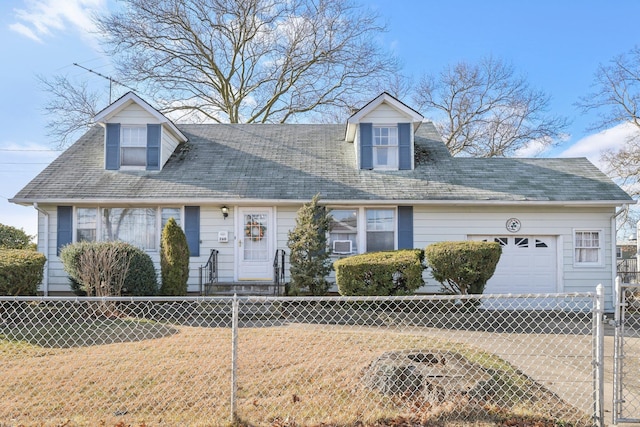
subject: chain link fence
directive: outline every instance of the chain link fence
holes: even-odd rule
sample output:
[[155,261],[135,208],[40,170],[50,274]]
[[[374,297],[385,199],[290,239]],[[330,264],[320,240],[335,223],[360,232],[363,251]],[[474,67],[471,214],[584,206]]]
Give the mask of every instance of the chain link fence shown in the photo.
[[600,423],[598,381],[598,340],[596,336],[595,295],[588,294],[518,296],[347,298],[84,298],[0,298],[0,426],[130,426],[222,426],[227,425],[272,426],[493,425],[497,423],[508,425],[592,425]]
[[616,327],[614,354],[614,423],[623,422],[640,423],[640,377],[637,372],[640,365],[640,285],[621,284],[619,278],[616,282],[618,304],[615,317]]

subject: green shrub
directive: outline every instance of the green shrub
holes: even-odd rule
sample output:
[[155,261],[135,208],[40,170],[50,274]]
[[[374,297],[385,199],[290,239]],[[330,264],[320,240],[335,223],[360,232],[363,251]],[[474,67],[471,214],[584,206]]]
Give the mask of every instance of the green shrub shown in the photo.
[[297,213],[296,224],[295,228],[288,233],[288,246],[290,250],[290,268],[291,282],[287,290],[287,295],[297,295],[302,290],[308,290],[311,295],[319,296],[325,295],[330,287],[330,283],[326,279],[332,269],[330,257],[331,252],[327,244],[327,233],[329,229],[331,217],[327,209],[319,204],[319,195],[315,195],[311,201],[303,205]]
[[160,254],[161,274],[162,282],[160,292],[162,295],[173,296],[182,296],[187,295],[187,285],[189,274],[189,258],[190,254],[186,237],[184,233],[173,218],[169,218],[162,232]]
[[344,258],[334,262],[338,290],[341,295],[358,296],[376,296],[409,295],[425,284],[422,277],[424,254],[422,250],[414,249],[394,251],[368,253]]
[[426,262],[431,268],[433,277],[443,285],[443,290],[448,293],[465,295],[470,294],[483,294],[486,283],[493,275],[502,252],[500,245],[494,242],[470,241],[450,241],[431,244],[425,250]]
[[127,265],[120,265],[116,268],[126,269],[124,280],[121,289],[117,290],[112,282],[111,294],[116,295],[149,296],[157,295],[158,291],[157,276],[153,262],[146,252],[125,242],[118,241],[114,242],[80,242],[68,245],[63,248],[60,255],[65,271],[69,274],[71,290],[78,296],[96,296],[95,285],[84,283],[82,278],[88,268],[105,269],[105,266],[94,265],[90,266],[82,265],[82,260],[86,258],[82,255],[90,252],[97,254],[104,253],[110,249],[116,249],[123,255],[119,260]]
[[44,267],[46,260],[44,255],[36,251],[23,249],[0,249],[0,295],[5,296],[28,295],[36,295],[39,283],[42,283]]
[[0,224],[0,248],[9,249],[28,249],[35,250],[35,244],[31,242],[33,237],[28,235],[21,229],[2,224]]

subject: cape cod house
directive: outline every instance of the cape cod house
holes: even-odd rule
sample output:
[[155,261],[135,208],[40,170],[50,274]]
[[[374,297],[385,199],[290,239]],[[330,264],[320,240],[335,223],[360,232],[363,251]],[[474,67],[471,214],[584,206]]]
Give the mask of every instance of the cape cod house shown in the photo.
[[[431,243],[445,240],[490,239],[503,245],[503,254],[496,273],[487,286],[486,293],[541,293],[591,291],[601,282],[607,290],[607,306],[611,309],[611,290],[614,279],[616,254],[615,221],[616,211],[633,200],[585,158],[567,159],[473,158],[451,157],[431,121],[385,92],[350,117],[346,124],[202,124],[176,125],[135,94],[128,93],[99,113],[94,120],[101,125],[91,129],[10,200],[14,203],[33,206],[38,212],[38,247],[48,258],[42,292],[46,294],[69,292],[69,282],[57,255],[62,245],[81,240],[122,239],[146,249],[157,264],[161,228],[172,215],[185,231],[191,251],[190,292],[202,292],[199,271],[213,253],[217,255],[211,278],[226,284],[244,284],[251,290],[274,283],[274,259],[280,260],[287,249],[287,232],[294,227],[298,208],[318,193],[335,218],[329,237],[336,257],[371,251],[404,248],[423,248]],[[431,279],[421,292],[437,292],[440,286]],[[284,281],[289,279],[285,256]]]

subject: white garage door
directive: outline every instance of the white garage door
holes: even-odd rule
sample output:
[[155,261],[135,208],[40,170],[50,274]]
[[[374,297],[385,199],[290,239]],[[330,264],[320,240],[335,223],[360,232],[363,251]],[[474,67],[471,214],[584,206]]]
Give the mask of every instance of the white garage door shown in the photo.
[[470,239],[477,240],[494,241],[500,244],[502,248],[502,254],[494,275],[487,283],[484,294],[527,293],[553,293],[558,292],[557,285],[557,264],[556,237],[552,236],[474,236]]

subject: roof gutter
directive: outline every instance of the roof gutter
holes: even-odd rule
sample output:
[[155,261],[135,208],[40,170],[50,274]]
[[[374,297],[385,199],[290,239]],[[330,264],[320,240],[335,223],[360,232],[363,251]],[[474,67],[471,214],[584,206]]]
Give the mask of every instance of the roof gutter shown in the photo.
[[[386,199],[382,200],[370,199],[335,199],[323,198],[321,204],[330,205],[356,205],[360,206],[364,205],[393,206],[403,205],[422,206],[436,206],[440,205],[455,206],[551,206],[574,207],[600,207],[625,206],[636,203],[634,200],[559,200],[555,201],[528,199],[512,200],[488,199],[465,200],[447,199],[418,200],[404,199]],[[29,206],[34,203],[58,205],[64,204],[77,205],[93,205],[132,206],[168,204],[186,205],[197,204],[201,205],[232,204],[249,206],[296,205],[308,202],[311,199],[257,199],[233,197],[229,198],[140,198],[136,199],[126,198],[75,198],[41,199],[37,201],[32,198],[15,198],[8,200],[16,204]]]
[[44,253],[46,258],[43,275],[43,292],[44,296],[48,296],[49,292],[49,227],[49,222],[50,218],[48,212],[38,207],[38,203],[34,201],[33,206],[39,213],[44,214]]

